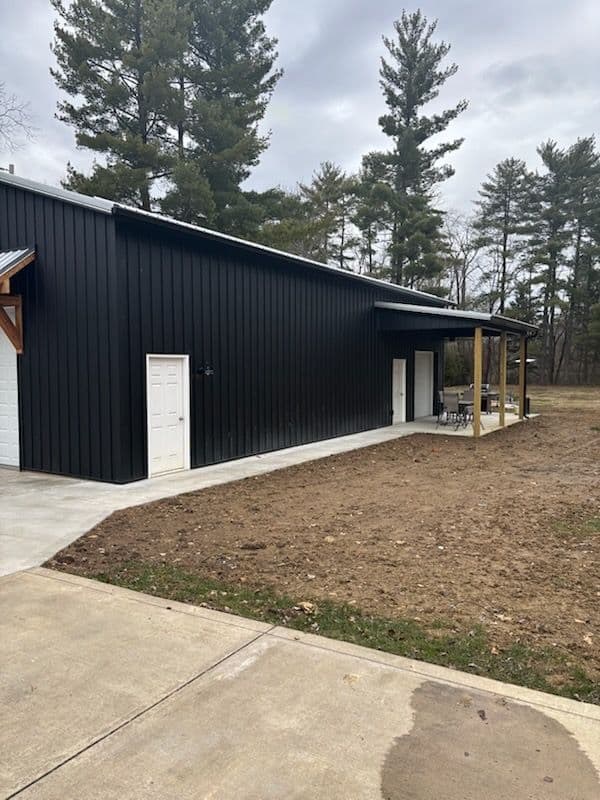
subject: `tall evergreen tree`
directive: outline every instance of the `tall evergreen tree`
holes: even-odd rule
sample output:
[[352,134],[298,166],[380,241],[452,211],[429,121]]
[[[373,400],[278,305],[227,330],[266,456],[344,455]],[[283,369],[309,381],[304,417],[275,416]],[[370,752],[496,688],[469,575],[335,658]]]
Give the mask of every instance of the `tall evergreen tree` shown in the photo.
[[[244,223],[255,218],[256,212],[240,187],[268,144],[268,137],[257,130],[276,84],[282,73],[275,68],[277,41],[266,34],[263,17],[274,0],[203,0],[189,3],[192,20],[187,46],[179,67],[179,111],[177,127],[177,168],[173,176],[173,184],[164,201],[163,208],[178,207],[186,220],[192,222],[202,218],[222,230],[245,234]],[[193,186],[198,186],[196,197],[190,197],[188,189]],[[203,181],[198,182],[197,175],[203,176]],[[181,0],[184,7],[190,0]]]
[[381,252],[385,247],[383,240],[384,235],[390,230],[388,209],[390,191],[378,169],[379,158],[372,159],[367,156],[363,159],[362,167],[358,177],[356,192],[356,205],[354,210],[353,221],[359,233],[357,246],[358,254],[358,266],[359,272],[365,272],[382,277],[390,277],[384,275],[384,268],[381,257]]
[[[78,146],[94,150],[100,158],[89,177],[69,169],[67,185],[86,193],[97,194],[151,208],[161,193],[160,206],[164,211],[190,222],[201,222],[240,234],[256,227],[260,214],[239,189],[266,146],[268,138],[257,131],[280,72],[274,69],[276,40],[267,37],[262,17],[273,0],[71,0],[51,0],[58,13],[53,47],[58,67],[52,71],[58,85],[69,97],[59,105],[59,117],[75,128]],[[159,180],[159,192],[152,190]]]
[[570,241],[569,224],[569,179],[567,154],[555,141],[547,141],[537,149],[545,170],[536,176],[532,201],[533,224],[529,244],[532,262],[537,265],[536,283],[542,287],[542,313],[540,339],[540,374],[543,382],[551,384],[556,380],[556,355],[560,332],[557,321],[562,305],[561,290],[564,286],[565,271],[567,259],[566,251]]
[[250,238],[268,246],[315,260],[323,260],[323,239],[330,224],[329,219],[319,218],[314,214],[314,209],[299,191],[290,193],[278,188],[261,193],[249,194],[249,199],[255,209],[261,209],[263,216],[258,230]]
[[352,220],[356,204],[357,181],[349,176],[338,166],[330,162],[323,162],[314,176],[310,185],[300,184],[301,194],[309,205],[314,217],[320,224],[323,233],[319,256],[321,260],[335,264],[343,269],[349,269],[354,257],[358,239],[353,228]]
[[186,12],[176,0],[77,0],[67,3],[62,0],[51,0],[58,15],[53,49],[58,65],[51,71],[59,87],[68,97],[59,103],[59,118],[75,128],[77,145],[105,157],[106,164],[96,164],[91,175],[86,176],[70,168],[66,185],[88,194],[97,194],[133,203],[150,210],[153,182],[169,173],[170,165],[169,130],[175,113],[177,98],[173,83],[174,69],[180,54],[185,48],[189,19]]
[[384,133],[392,139],[394,147],[378,156],[387,169],[387,181],[391,190],[389,206],[393,221],[390,246],[391,278],[394,283],[408,282],[411,286],[426,287],[435,283],[444,265],[440,254],[443,239],[441,235],[442,215],[433,205],[433,190],[436,185],[453,174],[453,168],[442,162],[443,158],[460,147],[462,139],[431,145],[431,138],[440,134],[467,108],[467,101],[462,101],[450,109],[429,115],[423,114],[423,108],[437,98],[444,83],[457,72],[457,64],[442,65],[451,47],[444,42],[435,43],[433,39],[437,26],[436,21],[430,23],[421,11],[410,13],[404,11],[394,25],[396,39],[382,38],[390,58],[381,60],[381,83],[388,111],[379,121]]
[[581,349],[589,325],[591,306],[600,299],[595,290],[594,273],[599,253],[595,238],[600,211],[600,157],[596,151],[594,136],[577,140],[566,152],[566,163],[568,174],[568,194],[567,203],[571,240],[568,276],[565,283],[566,305],[564,312],[562,341],[557,356],[556,374],[559,379],[563,370],[568,370],[571,361],[575,358],[580,365],[584,361]]
[[525,219],[532,191],[531,180],[524,161],[513,158],[509,158],[499,163],[483,183],[479,191],[478,209],[475,224],[479,234],[480,245],[489,254],[491,266],[486,277],[486,282],[489,288],[489,302],[490,310],[498,310],[502,315],[505,311],[507,302],[519,265],[519,256],[525,245],[523,235],[527,230]]

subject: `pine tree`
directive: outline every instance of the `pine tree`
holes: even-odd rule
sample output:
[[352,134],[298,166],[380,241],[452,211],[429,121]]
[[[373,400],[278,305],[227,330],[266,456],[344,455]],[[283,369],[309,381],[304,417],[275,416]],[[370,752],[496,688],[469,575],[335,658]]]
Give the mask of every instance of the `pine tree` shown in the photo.
[[250,238],[268,246],[315,260],[322,260],[322,249],[325,230],[330,225],[329,220],[318,219],[314,214],[314,210],[300,192],[287,192],[279,188],[262,193],[250,193],[248,198],[255,209],[260,209],[263,215],[258,230]]
[[581,345],[585,341],[592,305],[600,299],[594,292],[594,273],[598,257],[598,244],[594,241],[597,221],[600,216],[600,157],[596,151],[594,137],[581,138],[566,151],[566,161],[569,181],[567,204],[571,237],[571,254],[565,290],[567,304],[563,323],[564,333],[557,358],[556,374],[559,378],[563,368],[574,377],[582,378],[581,372],[576,377],[570,368],[572,360],[582,364],[583,356]]
[[490,286],[489,309],[504,314],[511,289],[519,267],[519,257],[524,247],[523,235],[527,230],[525,218],[531,195],[531,180],[524,161],[513,158],[509,158],[499,163],[483,183],[479,191],[478,210],[475,225],[479,233],[479,244],[490,255],[491,267],[486,276],[486,282]]
[[442,133],[467,107],[466,101],[462,101],[452,108],[427,116],[421,110],[438,97],[441,87],[458,69],[457,64],[442,65],[451,47],[444,42],[432,42],[438,22],[430,23],[421,11],[410,13],[404,12],[394,24],[396,39],[382,38],[390,58],[381,60],[381,83],[388,111],[379,121],[384,133],[394,141],[392,149],[378,156],[387,173],[386,179],[391,189],[389,205],[392,224],[390,251],[392,281],[422,288],[434,284],[443,268],[441,228],[443,221],[441,212],[433,206],[433,188],[454,173],[448,164],[440,163],[444,157],[460,147],[462,139],[431,145],[430,139]]
[[555,383],[557,346],[560,334],[557,322],[563,303],[560,292],[563,288],[567,261],[566,251],[570,241],[569,222],[569,175],[567,153],[553,141],[548,141],[537,148],[545,171],[535,177],[532,199],[532,232],[529,242],[530,258],[537,267],[535,282],[542,288],[542,302],[540,341],[540,374],[543,382],[550,384]]
[[68,97],[59,103],[58,118],[75,127],[77,146],[89,149],[106,158],[106,164],[96,164],[90,177],[69,168],[66,185],[89,194],[97,194],[134,203],[145,209],[150,209],[153,182],[169,173],[170,164],[169,129],[175,112],[177,99],[173,83],[175,65],[185,45],[189,18],[176,0],[74,0],[70,4],[60,0],[51,0],[58,16],[53,48],[58,68],[50,70],[59,87]]
[[348,269],[355,256],[354,250],[358,244],[358,239],[353,228],[352,220],[356,205],[357,182],[355,178],[349,176],[338,166],[330,162],[323,162],[314,176],[310,185],[300,184],[300,193],[308,204],[316,221],[320,223],[323,232],[321,245],[319,249],[319,258],[326,262],[335,264],[343,269]]
[[262,212],[254,207],[240,188],[269,142],[257,129],[281,72],[274,69],[276,40],[267,37],[262,17],[273,0],[71,0],[51,0],[58,13],[53,48],[58,66],[52,72],[58,85],[68,96],[59,106],[59,118],[75,127],[77,144],[99,154],[91,175],[86,176],[69,167],[66,185],[89,194],[98,194],[149,208],[159,203],[162,210],[188,222],[197,222],[244,234],[257,228]]
[[381,161],[380,154],[374,153],[363,156],[356,192],[356,206],[354,212],[353,221],[359,232],[359,238],[357,246],[358,254],[358,267],[360,272],[366,272],[381,278],[389,279],[390,275],[385,265],[385,253],[391,228],[390,214],[391,190],[387,181],[388,169]]
[[[259,134],[258,126],[264,115],[272,93],[282,73],[274,68],[277,55],[276,40],[267,36],[262,18],[271,5],[273,0],[205,0],[191,3],[192,22],[185,54],[181,60],[179,80],[179,115],[177,129],[177,169],[173,176],[173,184],[163,204],[165,210],[174,205],[185,209],[184,214],[189,221],[204,220],[222,230],[245,234],[255,226],[244,224],[261,215],[252,208],[240,187],[268,144],[268,136]],[[212,196],[209,200],[204,183],[190,204],[186,187],[195,185],[198,173],[204,177]]]

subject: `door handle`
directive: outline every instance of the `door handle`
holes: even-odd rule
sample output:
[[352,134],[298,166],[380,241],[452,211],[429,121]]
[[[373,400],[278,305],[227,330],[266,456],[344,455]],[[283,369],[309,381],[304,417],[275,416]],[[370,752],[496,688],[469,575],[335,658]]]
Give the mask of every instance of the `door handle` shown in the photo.
[[180,417],[177,419],[181,422],[184,421],[184,417]]

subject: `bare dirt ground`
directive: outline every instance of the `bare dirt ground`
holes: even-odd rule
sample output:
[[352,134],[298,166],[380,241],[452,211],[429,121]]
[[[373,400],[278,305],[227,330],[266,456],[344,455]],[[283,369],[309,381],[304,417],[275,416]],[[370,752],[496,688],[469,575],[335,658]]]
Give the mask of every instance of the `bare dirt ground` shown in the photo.
[[382,616],[413,618],[432,631],[441,624],[463,628],[480,622],[486,630],[493,648],[513,643],[555,648],[600,677],[600,389],[532,390],[539,418],[478,440],[440,436],[418,435],[210,489],[118,512],[58,555],[48,565],[83,575],[112,574],[134,562],[174,565],[203,576],[255,588],[267,587],[298,600],[326,598],[354,604],[364,612]]

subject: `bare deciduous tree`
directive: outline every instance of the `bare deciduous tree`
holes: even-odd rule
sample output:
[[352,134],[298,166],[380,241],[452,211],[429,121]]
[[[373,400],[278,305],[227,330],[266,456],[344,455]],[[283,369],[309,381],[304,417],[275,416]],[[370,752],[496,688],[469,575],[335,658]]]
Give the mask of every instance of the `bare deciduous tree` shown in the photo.
[[29,104],[20,100],[17,96],[8,92],[4,83],[0,81],[0,151],[13,151],[23,144],[24,140],[32,139],[34,130],[32,126]]
[[447,257],[448,275],[451,286],[450,295],[459,308],[467,308],[471,286],[475,274],[480,268],[480,262],[481,248],[472,219],[458,213],[448,213],[445,218],[444,225],[444,232],[447,250]]

